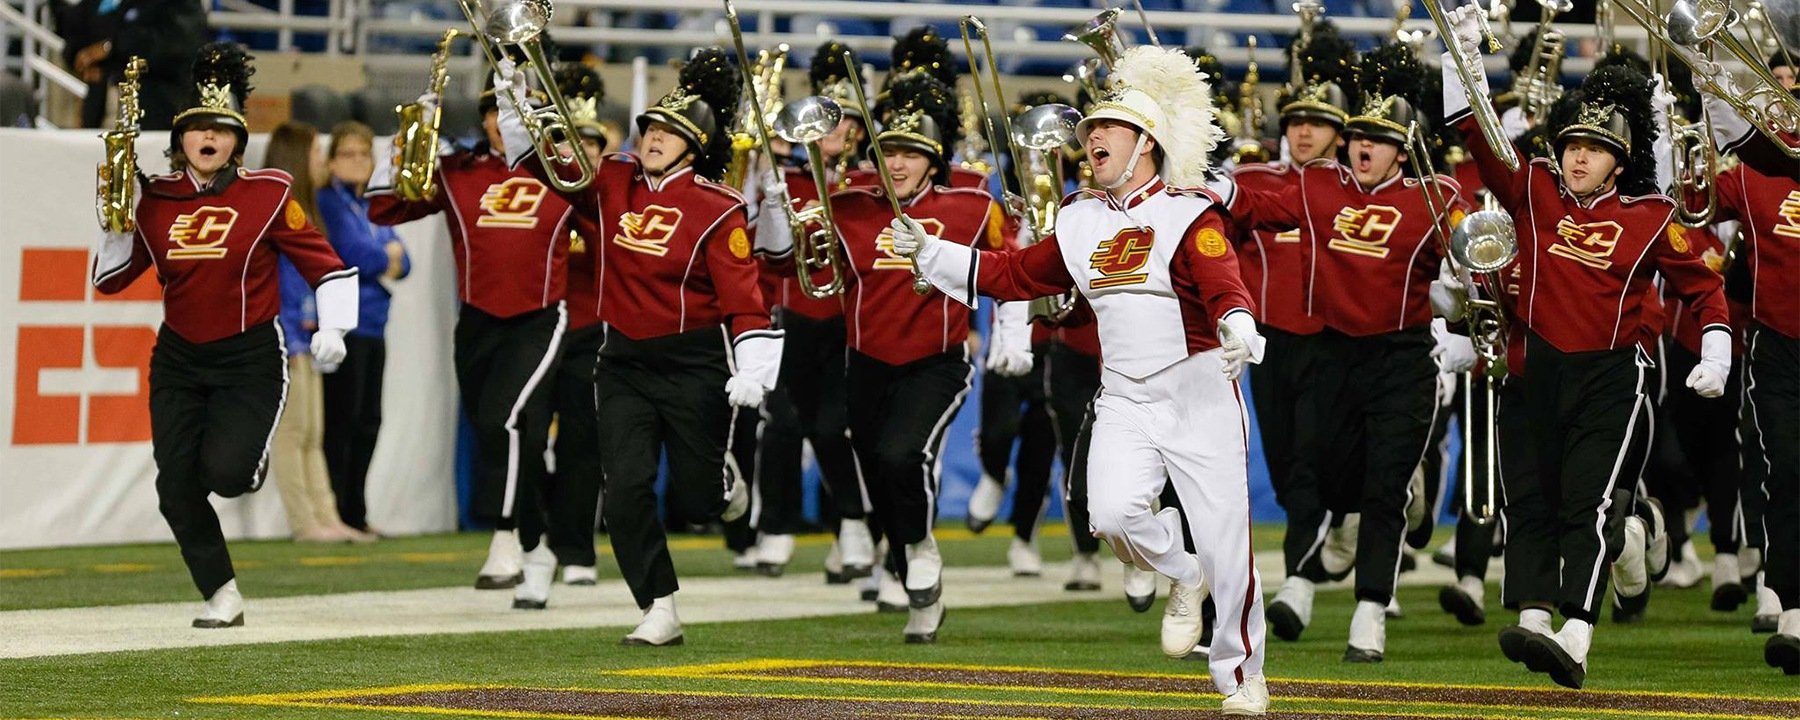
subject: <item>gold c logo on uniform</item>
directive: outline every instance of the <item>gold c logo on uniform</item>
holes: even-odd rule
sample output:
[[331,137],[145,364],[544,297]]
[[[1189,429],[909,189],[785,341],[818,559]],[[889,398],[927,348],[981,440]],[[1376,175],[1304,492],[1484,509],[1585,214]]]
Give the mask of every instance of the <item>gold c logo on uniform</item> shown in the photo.
[[1614,251],[1622,233],[1622,226],[1612,221],[1578,224],[1566,216],[1558,222],[1557,235],[1562,242],[1552,245],[1548,251],[1553,255],[1575,261],[1592,268],[1602,270],[1609,269],[1613,263],[1609,258]]
[[1126,228],[1099,244],[1090,256],[1090,268],[1100,273],[1102,277],[1091,280],[1089,284],[1092,290],[1144,283],[1148,274],[1139,272],[1148,262],[1154,243],[1154,230],[1149,228]]
[[1333,221],[1333,229],[1339,236],[1328,241],[1328,247],[1334,250],[1377,258],[1386,258],[1391,250],[1386,245],[1404,215],[1398,209],[1388,206],[1369,206],[1364,208],[1343,207]]
[[[872,269],[904,269],[910,271],[913,265],[911,260],[895,253],[893,247],[892,228],[884,226],[876,238],[877,249],[885,256],[874,258],[872,265]],[[944,227],[940,221],[928,217],[915,220],[930,235],[941,238]]]
[[549,190],[535,178],[515,177],[490,186],[480,199],[480,206],[485,214],[477,219],[477,227],[517,228],[528,229],[536,227],[538,220],[536,213]]
[[1782,237],[1793,238],[1800,238],[1800,190],[1791,191],[1779,205],[1778,214],[1784,221],[1773,229],[1774,234]]
[[169,232],[170,241],[179,247],[169,249],[166,254],[167,259],[216,259],[224,257],[229,249],[223,246],[238,216],[237,210],[229,207],[206,206],[177,217]]
[[613,238],[614,243],[626,249],[659,257],[665,256],[669,251],[667,243],[675,232],[682,218],[682,212],[678,209],[653,204],[640,213],[627,213],[621,216],[619,223],[622,232]]

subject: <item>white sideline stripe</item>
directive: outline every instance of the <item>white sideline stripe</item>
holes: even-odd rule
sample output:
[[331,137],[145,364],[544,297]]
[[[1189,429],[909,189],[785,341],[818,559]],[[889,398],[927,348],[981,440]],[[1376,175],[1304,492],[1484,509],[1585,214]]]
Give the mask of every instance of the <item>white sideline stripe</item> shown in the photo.
[[[0,658],[25,658],[93,653],[376,637],[556,629],[620,628],[619,637],[642,618],[622,580],[603,581],[597,588],[555,585],[545,611],[513,610],[511,591],[481,591],[466,587],[256,599],[253,575],[247,586],[245,627],[206,631],[188,627],[201,605],[199,601],[99,607],[0,612]],[[826,585],[817,571],[795,567],[780,580],[760,577],[683,578],[676,605],[684,624],[752,621],[874,613],[874,606],[859,599],[858,585]],[[1061,588],[1068,575],[1068,563],[1047,563],[1040,578],[1013,578],[1006,566],[952,567],[944,569],[944,597],[952,607],[969,608],[1114,599],[1125,614],[1117,563],[1103,563],[1104,591],[1068,592]],[[1402,576],[1402,585],[1437,585],[1455,582],[1452,571],[1433,565],[1422,553],[1420,570]],[[1273,551],[1259,555],[1259,569],[1264,577],[1281,578],[1281,552]],[[898,645],[905,615],[891,614],[895,641]],[[1436,606],[1405,608],[1410,613],[1438,613]],[[1143,615],[1146,625],[1160,622],[1160,612]],[[616,638],[604,637],[598,647],[611,648]],[[704,642],[704,634],[690,630],[690,640]],[[1320,589],[1351,587],[1339,582]]]

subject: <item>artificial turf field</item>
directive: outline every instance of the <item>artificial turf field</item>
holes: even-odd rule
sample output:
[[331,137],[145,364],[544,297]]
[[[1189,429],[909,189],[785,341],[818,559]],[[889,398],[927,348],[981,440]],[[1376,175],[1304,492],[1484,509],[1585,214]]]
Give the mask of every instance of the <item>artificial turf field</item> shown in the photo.
[[[534,718],[1109,718],[1214,716],[1218,705],[1201,663],[1166,660],[1157,647],[1158,615],[1132,613],[1121,600],[1116,569],[1108,561],[1104,589],[1090,601],[978,609],[952,607],[937,646],[902,645],[903,615],[875,615],[688,625],[682,648],[619,647],[622,628],[365,638],[0,660],[0,718]],[[1585,691],[1564,691],[1500,658],[1493,637],[1508,615],[1497,611],[1490,584],[1488,625],[1465,629],[1437,609],[1435,585],[1401,589],[1405,618],[1389,621],[1388,660],[1377,666],[1351,666],[1340,661],[1351,607],[1348,591],[1321,592],[1313,624],[1299,643],[1270,640],[1268,670],[1276,717],[1515,718],[1800,718],[1800,678],[1785,677],[1761,664],[1762,639],[1748,632],[1749,608],[1730,614],[1711,612],[1705,583],[1689,591],[1658,588],[1644,625],[1601,624]],[[370,546],[233,543],[254,624],[257,598],[466,585],[485,554],[486,535],[467,534],[387,540]],[[173,545],[0,552],[0,611],[194,600]],[[1001,565],[1009,532],[1000,526],[975,539],[953,529],[942,532],[949,565]],[[717,538],[682,538],[676,541],[676,565],[688,579],[733,573]],[[790,571],[816,576],[826,539],[805,538]],[[1042,541],[1048,561],[1067,558],[1067,544],[1057,526]],[[1279,529],[1258,528],[1259,553],[1278,553]],[[616,570],[602,557],[602,580],[616,579]]]

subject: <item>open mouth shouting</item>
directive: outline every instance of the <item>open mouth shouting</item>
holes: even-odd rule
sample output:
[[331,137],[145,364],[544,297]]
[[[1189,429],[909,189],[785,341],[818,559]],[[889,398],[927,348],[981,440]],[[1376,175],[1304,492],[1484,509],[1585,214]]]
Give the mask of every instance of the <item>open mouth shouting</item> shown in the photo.
[[1091,167],[1096,171],[1105,166],[1110,157],[1110,153],[1105,147],[1095,146],[1089,150],[1089,162]]
[[1355,170],[1359,173],[1368,173],[1372,172],[1373,161],[1372,152],[1366,148],[1361,148],[1354,153],[1355,157],[1353,158]]

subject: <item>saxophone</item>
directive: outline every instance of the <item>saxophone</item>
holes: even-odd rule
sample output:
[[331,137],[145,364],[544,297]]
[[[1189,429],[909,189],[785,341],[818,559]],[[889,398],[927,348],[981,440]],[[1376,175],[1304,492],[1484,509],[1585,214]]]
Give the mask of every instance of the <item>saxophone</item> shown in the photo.
[[442,96],[448,82],[447,65],[452,40],[459,34],[467,34],[451,28],[444,33],[433,55],[428,91],[439,98],[439,104],[429,107],[419,102],[398,106],[400,158],[397,163],[394,188],[397,195],[407,201],[428,201],[434,198],[438,190],[435,177],[439,161],[439,131]]
[[133,217],[138,169],[135,146],[142,114],[138,101],[140,78],[147,64],[142,58],[134,56],[126,63],[124,80],[119,84],[119,117],[115,129],[102,135],[105,146],[105,160],[97,165],[98,192],[96,200],[96,211],[100,226],[108,233],[135,233],[136,225]]

